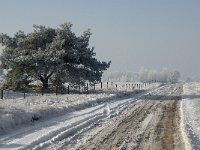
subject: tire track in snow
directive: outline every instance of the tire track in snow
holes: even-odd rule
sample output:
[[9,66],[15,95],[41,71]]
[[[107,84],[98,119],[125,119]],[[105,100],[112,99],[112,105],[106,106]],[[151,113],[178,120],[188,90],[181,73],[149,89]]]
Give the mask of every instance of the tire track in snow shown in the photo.
[[[120,112],[121,111],[122,111],[127,108],[130,104],[134,105],[138,105],[135,103],[140,103],[140,101],[135,101],[141,99],[141,97],[142,97],[146,96],[150,94],[154,94],[158,93],[162,90],[166,88],[167,88],[171,87],[169,85],[165,85],[165,86],[160,87],[156,89],[152,90],[151,91],[144,94],[144,93],[138,96],[136,97],[138,98],[132,99],[134,98],[128,99],[128,101],[126,102],[116,106],[114,109],[115,110],[118,106],[118,110],[120,106],[121,108]],[[54,147],[53,149],[63,149],[63,146],[65,146],[64,150],[65,149],[69,149],[65,147],[67,146],[65,145],[67,145],[64,141],[61,145],[57,144],[60,146],[56,146],[56,148]],[[134,102],[133,104],[131,103]]]
[[33,127],[26,128],[15,133],[6,136],[1,138],[0,141],[0,148],[7,149],[42,149],[51,145],[58,141],[60,141],[67,138],[69,139],[71,138],[79,132],[84,131],[84,128],[87,132],[87,127],[92,126],[91,124],[97,123],[101,120],[105,119],[110,115],[115,115],[116,113],[116,109],[122,110],[126,108],[131,103],[136,100],[136,99],[149,94],[150,93],[152,93],[157,92],[163,88],[164,87],[160,87],[158,88],[146,93],[140,94],[135,98],[132,98],[108,103],[111,108],[111,109],[110,113],[106,114],[105,115],[104,109],[105,111],[107,105],[106,104],[102,104],[89,108],[76,112],[69,113],[66,115],[42,122],[37,125]]
[[[96,120],[96,124],[97,122],[98,124],[99,120],[103,120],[107,118],[109,116],[113,116],[111,117],[115,116],[115,112],[116,108],[121,108],[119,109],[124,110],[130,103],[135,102],[135,101],[143,96],[148,95],[150,93],[156,93],[160,91],[160,89],[162,89],[165,87],[160,87],[158,88],[153,90],[149,92],[140,94],[136,97],[138,98],[131,98],[123,100],[122,100],[115,102],[111,102],[107,103],[111,106],[112,106],[111,111],[108,115],[107,117],[105,114],[105,116],[98,120]],[[70,138],[71,140],[74,136],[75,133],[76,137],[80,131],[81,134],[80,130],[84,131],[83,132],[87,131],[87,129],[85,131],[84,128],[85,127],[81,128],[80,128],[74,133],[70,136],[63,136],[63,137],[59,139],[59,141],[63,141],[61,140],[64,139],[64,144],[66,145],[70,143],[69,140]],[[44,146],[40,146],[44,144],[40,144],[40,145],[35,148],[38,149],[42,148],[43,150]],[[47,147],[49,147],[52,143],[53,142],[48,142],[46,143],[51,143],[44,148],[48,149]],[[94,125],[90,125],[90,127],[88,129],[94,127],[92,126]],[[94,120],[93,124],[95,123],[95,122]],[[58,147],[55,149],[58,149],[59,145]]]
[[[119,149],[123,150],[128,149],[161,149],[165,148],[168,149],[172,144],[174,149],[184,149],[184,144],[181,136],[177,136],[176,134],[181,135],[179,117],[176,116],[177,111],[179,110],[180,96],[178,96],[180,93],[180,89],[175,90],[180,86],[174,85],[167,88],[160,92],[158,91],[154,101],[151,97],[149,101],[147,96],[146,99],[148,100],[143,100],[143,103],[139,103],[136,106],[132,105],[125,110],[124,115],[119,116],[111,120],[111,126],[109,123],[105,124],[103,129],[94,136],[90,138],[84,143],[75,148],[74,149],[109,149]],[[169,140],[168,136],[173,140]],[[156,137],[161,134],[158,138]],[[73,149],[72,147],[68,147]],[[63,148],[69,148],[65,147]]]

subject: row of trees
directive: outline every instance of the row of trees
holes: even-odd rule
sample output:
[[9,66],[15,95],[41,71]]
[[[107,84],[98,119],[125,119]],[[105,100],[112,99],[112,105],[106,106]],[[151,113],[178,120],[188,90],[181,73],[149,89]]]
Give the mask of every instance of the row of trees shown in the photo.
[[162,82],[177,82],[180,77],[180,73],[176,70],[172,70],[167,68],[164,68],[160,71],[153,70],[149,70],[142,68],[141,69],[139,72],[139,80],[143,82],[147,82],[149,81],[156,80]]
[[138,73],[130,72],[108,72],[104,73],[104,74],[102,78],[103,81],[118,82],[131,82],[138,81]]
[[0,34],[0,42],[4,47],[3,51],[1,55],[1,67],[8,70],[6,77],[6,81],[7,85],[16,88],[21,88],[28,85],[34,81],[41,81],[43,88],[47,89],[49,87],[49,83],[53,83],[55,85],[62,85],[63,83],[82,84],[86,82],[97,82],[101,81],[102,73],[109,67],[111,62],[98,61],[95,57],[94,47],[89,48],[89,41],[91,34],[90,30],[85,30],[81,36],[76,36],[74,32],[71,31],[72,25],[71,23],[65,23],[60,25],[60,27],[55,29],[49,27],[33,25],[33,31],[27,34],[22,31],[17,31],[13,38],[5,34]]
[[140,81],[143,82],[147,82],[155,80],[162,82],[176,82],[180,78],[180,74],[177,70],[173,70],[166,68],[164,68],[160,71],[152,70],[148,70],[142,67],[138,73],[128,72],[115,72],[104,74],[103,79],[107,81],[112,81],[112,82],[116,81],[121,82],[127,81],[126,82]]

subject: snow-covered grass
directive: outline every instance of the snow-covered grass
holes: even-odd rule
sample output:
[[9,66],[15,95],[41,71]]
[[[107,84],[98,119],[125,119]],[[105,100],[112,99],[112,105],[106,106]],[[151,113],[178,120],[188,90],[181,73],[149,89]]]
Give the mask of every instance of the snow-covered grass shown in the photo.
[[44,119],[65,113],[75,110],[77,110],[85,107],[88,105],[92,105],[92,101],[94,104],[98,99],[103,98],[107,98],[113,96],[113,94],[99,94],[83,95],[79,95],[75,94],[77,95],[60,95],[56,96],[54,95],[36,96],[32,96],[25,99],[21,98],[12,99],[0,100],[0,120],[4,122],[0,122],[0,133],[7,130],[5,129],[8,128],[12,128],[19,125],[24,124],[31,123],[32,118],[33,119]]
[[188,138],[189,143],[188,144],[188,149],[200,149],[200,109],[199,111],[200,105],[200,83],[198,82],[192,82],[184,84],[183,88],[184,94],[183,92],[183,97],[182,106],[184,117],[185,130]]
[[[71,112],[76,110],[80,110],[89,107],[97,105],[101,103],[105,103],[111,101],[119,100],[123,98],[130,97],[134,95],[139,91],[141,92],[145,90],[140,90],[128,88],[124,90],[115,90],[117,89],[111,90],[111,88],[106,91],[95,94],[61,94],[63,95],[47,94],[43,95],[43,96],[35,94],[28,94],[24,100],[23,93],[21,93],[10,91],[6,91],[4,94],[4,99],[0,101],[0,135],[7,133],[11,129],[13,129],[22,125],[30,125],[34,124],[39,120],[44,120]],[[150,89],[156,87],[160,85],[159,83],[155,83],[147,86],[145,89]],[[125,83],[120,85],[126,85]]]

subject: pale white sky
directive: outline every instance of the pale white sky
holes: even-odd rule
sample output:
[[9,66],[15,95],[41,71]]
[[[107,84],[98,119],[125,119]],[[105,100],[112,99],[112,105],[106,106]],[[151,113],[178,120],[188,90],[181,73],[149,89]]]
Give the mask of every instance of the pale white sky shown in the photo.
[[55,27],[64,22],[69,21],[74,24],[73,29],[75,33],[79,34],[88,28],[91,28],[93,34],[90,41],[91,47],[95,45],[95,51],[99,59],[108,61],[111,60],[112,64],[109,71],[127,71],[136,72],[143,66],[149,69],[159,69],[166,67],[179,70],[183,77],[200,77],[200,69],[197,68],[200,66],[200,40],[200,1],[194,0],[165,0],[145,0],[141,1],[135,0],[73,0],[28,0],[15,1],[11,0],[0,0],[0,17],[1,21],[0,26],[0,32],[7,33],[12,36],[17,30],[23,30],[26,32],[31,32],[33,24]]

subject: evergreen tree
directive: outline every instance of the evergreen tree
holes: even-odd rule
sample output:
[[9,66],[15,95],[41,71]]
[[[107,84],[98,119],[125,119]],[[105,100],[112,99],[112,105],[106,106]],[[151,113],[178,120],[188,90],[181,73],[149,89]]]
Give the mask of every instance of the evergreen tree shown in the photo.
[[6,78],[9,85],[14,85],[19,88],[21,86],[28,85],[31,81],[40,80],[44,88],[48,88],[49,82],[51,82],[57,85],[60,85],[66,82],[71,83],[76,83],[83,84],[87,81],[92,82],[100,82],[104,70],[108,69],[111,62],[103,62],[99,61],[95,58],[94,47],[89,48],[89,41],[91,34],[90,30],[85,31],[81,36],[76,36],[74,32],[71,31],[72,25],[71,23],[65,23],[59,26],[61,27],[55,29],[43,26],[33,26],[33,32],[26,34],[22,31],[18,31],[12,38],[6,34],[0,34],[0,43],[5,47],[1,56],[2,66],[3,68],[7,68],[9,70]]

